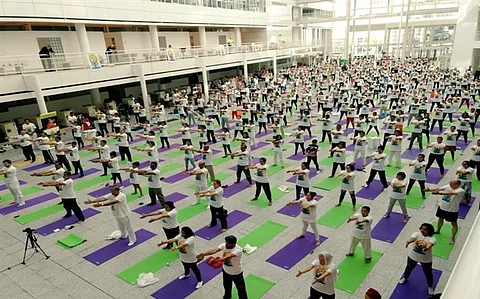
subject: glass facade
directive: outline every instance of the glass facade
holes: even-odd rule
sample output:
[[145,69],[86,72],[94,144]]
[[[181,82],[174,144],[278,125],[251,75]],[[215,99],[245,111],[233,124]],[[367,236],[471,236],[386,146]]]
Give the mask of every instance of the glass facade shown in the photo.
[[202,6],[207,7],[227,9],[248,11],[261,12],[266,12],[266,0],[151,0],[155,2],[160,2],[177,4],[197,6]]

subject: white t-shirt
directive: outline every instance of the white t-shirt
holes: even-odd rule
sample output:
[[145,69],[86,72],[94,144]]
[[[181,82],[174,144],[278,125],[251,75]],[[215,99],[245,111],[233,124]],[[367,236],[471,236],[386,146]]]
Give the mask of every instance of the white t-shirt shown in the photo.
[[181,138],[185,140],[187,139],[191,139],[190,129],[188,128],[182,128],[180,129],[181,133]]
[[475,170],[471,167],[470,167],[466,169],[462,166],[461,166],[457,168],[457,171],[463,171],[468,173],[458,175],[458,179],[463,182],[472,182],[472,175],[474,171]]
[[110,169],[111,173],[119,173],[119,162],[117,157],[113,157],[115,158],[111,158],[109,164],[111,168]]
[[47,143],[49,142],[49,138],[47,137],[40,137],[38,138],[39,140],[39,149],[43,151],[44,150],[48,150],[50,149],[50,145],[46,144],[41,144],[43,143]]
[[456,146],[457,142],[456,141],[456,137],[458,133],[457,131],[452,132],[450,131],[446,132],[445,133],[445,137],[446,135],[445,141],[445,145],[448,146]]
[[[401,188],[396,188],[392,186],[392,191],[390,197],[396,199],[405,199],[406,197],[406,192],[405,194],[406,188],[407,187]],[[396,178],[395,177],[392,181],[392,185],[395,184],[401,185],[405,185],[406,186],[405,180],[399,180]]]
[[310,200],[309,202],[306,198],[302,198],[301,200],[300,198],[300,206],[306,204],[310,205],[308,207],[304,208],[301,207],[301,217],[302,221],[311,222],[316,222],[316,214],[317,204],[318,202],[314,199]]
[[[132,172],[130,172],[129,175],[130,183],[133,184],[139,184],[139,178],[138,173]],[[137,168],[128,168],[134,171],[136,171],[139,169]]]
[[[352,233],[352,236],[359,239],[370,239],[371,237],[371,230],[372,220],[373,220],[371,216],[363,217],[361,213],[357,213],[352,216],[356,218],[354,221],[363,223],[356,224],[354,229]],[[364,222],[363,221],[367,221],[369,222]]]
[[119,137],[117,138],[118,142],[118,146],[124,147],[128,147],[129,145],[127,138],[127,134],[125,133],[118,133]]
[[294,133],[299,134],[295,136],[295,143],[304,143],[304,136],[303,138],[304,131],[303,130],[297,131]]
[[345,171],[341,171],[340,174],[342,176],[341,187],[342,190],[351,191],[355,191],[355,175],[356,175],[354,171],[349,172]]
[[30,135],[26,134],[22,135],[19,135],[18,137],[20,146],[23,147],[25,147],[31,145],[31,142],[28,140],[31,138]]
[[58,178],[57,182],[65,184],[66,185],[62,185],[58,186],[59,196],[62,198],[67,199],[76,198],[75,192],[74,192],[73,188],[74,184],[72,179],[68,179],[66,180],[63,178],[59,179]]
[[68,148],[70,151],[69,155],[69,159],[72,161],[80,161],[79,150],[78,151],[78,146],[74,147],[70,147]]
[[243,272],[242,265],[242,248],[237,245],[232,249],[227,249],[225,243],[221,243],[218,248],[223,251],[223,255],[230,253],[236,254],[235,255],[235,256],[231,258],[224,260],[223,265],[223,270],[228,274],[233,275],[237,275],[242,273]]
[[220,208],[223,207],[223,191],[224,191],[222,187],[216,188],[216,189],[212,186],[207,189],[208,191],[212,191],[218,194],[211,196],[209,198],[209,205],[216,208]]
[[480,147],[476,145],[472,147],[473,154],[471,158],[471,160],[476,162],[480,162]]
[[395,152],[401,152],[402,149],[401,146],[402,141],[403,137],[401,136],[397,136],[393,135],[395,136],[390,136],[391,144],[390,151]]
[[448,185],[441,187],[443,191],[455,193],[454,195],[445,195],[443,196],[441,201],[440,202],[440,207],[443,211],[452,212],[458,212],[459,208],[459,205],[463,198],[464,193],[465,193],[464,189],[461,188],[453,189]]
[[332,143],[338,144],[338,143],[342,141],[343,131],[344,130],[338,130],[338,131],[335,129],[331,131],[332,137]]
[[178,241],[178,245],[187,244],[187,246],[182,248],[178,248],[180,260],[183,262],[188,263],[194,263],[197,261],[196,257],[195,242],[195,238],[196,237],[192,236],[186,239],[179,234],[174,239]]
[[194,158],[193,150],[193,146],[189,145],[191,146],[184,145],[186,146],[183,146],[184,152],[184,157],[189,159]]
[[301,171],[305,173],[301,174],[297,174],[296,177],[296,185],[302,187],[306,188],[310,188],[309,180],[309,176],[310,170],[308,169],[303,170],[300,168],[299,168],[295,171]]
[[160,178],[161,174],[159,169],[157,168],[153,170],[150,169],[149,171],[150,173],[154,173],[154,175],[149,175],[148,178],[148,187],[151,188],[161,188],[161,183]]
[[212,162],[212,151],[210,148],[208,151],[204,152],[201,153],[202,157],[201,157],[203,161],[204,161],[206,166],[213,165]]
[[432,254],[432,248],[429,249],[431,250],[425,251],[426,244],[431,242],[434,246],[436,244],[436,240],[434,237],[424,236],[419,232],[416,232],[411,235],[411,237],[417,239],[408,246],[410,250],[408,256],[412,259],[418,262],[425,263],[429,263],[433,261]]
[[205,168],[202,169],[198,167],[196,167],[193,171],[200,174],[196,174],[195,177],[196,186],[199,187],[207,187],[207,178],[208,170]]
[[364,151],[365,151],[367,142],[367,138],[366,137],[362,137],[358,136],[356,137],[355,138],[356,142],[355,146],[355,150]]
[[268,165],[266,164],[262,165],[259,163],[255,165],[256,169],[256,182],[261,183],[269,183],[268,178],[267,169],[268,171]]
[[[380,153],[376,152],[372,155],[373,157],[373,161],[372,170],[383,171],[385,170],[385,158],[388,156],[384,153]],[[375,160],[375,159],[379,159],[380,160]]]
[[167,212],[165,209],[161,209],[162,214],[166,214],[170,217],[166,217],[161,219],[162,225],[162,227],[167,229],[171,229],[175,228],[179,226],[179,224],[177,220],[177,216],[178,214],[176,209],[175,208]]
[[63,176],[63,175],[65,171],[61,166],[59,169],[53,168],[48,170],[53,173],[55,173],[52,176],[52,180],[57,180],[64,177]]
[[64,157],[65,153],[65,152],[59,150],[66,148],[65,147],[65,146],[63,142],[61,141],[59,141],[55,143],[56,156],[57,155],[63,155]]
[[1,171],[5,171],[4,178],[6,183],[18,183],[17,176],[17,170],[12,164],[11,166],[7,168],[5,167],[2,168]]
[[230,136],[229,132],[225,132],[222,138],[223,139],[222,144],[229,145],[230,145]]
[[314,271],[314,278],[321,277],[325,272],[329,272],[331,275],[327,276],[322,282],[317,282],[310,286],[317,291],[329,295],[333,295],[335,292],[334,282],[334,278],[337,274],[337,268],[332,264],[327,266],[321,265],[318,259],[316,259],[310,264],[315,267],[313,271]]
[[112,195],[111,193],[104,197],[107,198],[109,201],[117,199],[120,202],[110,205],[110,206],[112,213],[115,218],[123,218],[129,216],[131,212],[129,207],[127,203],[126,196],[124,193],[120,192],[117,196]]
[[156,146],[152,146],[152,147],[149,146],[145,148],[149,150],[148,152],[147,150],[147,155],[150,162],[158,162],[158,152]]
[[241,151],[241,150],[236,153],[241,154],[243,155],[238,156],[238,165],[241,166],[248,166],[249,164],[250,158],[250,154],[247,150],[243,151]]
[[425,168],[427,164],[427,162],[426,161],[420,162],[418,160],[414,160],[410,163],[414,163],[413,168],[410,178],[414,180],[421,180],[426,181]]
[[435,143],[431,143],[430,146],[432,148],[432,152],[430,153],[437,155],[443,155],[445,151],[445,145],[444,143],[440,143],[434,142]]
[[110,150],[108,145],[102,146],[100,144],[100,148],[104,149],[100,151],[101,155],[101,158],[104,159],[110,159]]
[[341,148],[341,150],[339,147],[335,147],[334,150],[334,162],[337,163],[345,163],[345,148]]

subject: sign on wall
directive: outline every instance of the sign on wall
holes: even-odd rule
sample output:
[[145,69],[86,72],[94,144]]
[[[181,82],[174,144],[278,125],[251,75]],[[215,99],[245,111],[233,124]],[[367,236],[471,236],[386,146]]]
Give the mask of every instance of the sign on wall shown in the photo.
[[92,54],[88,54],[88,60],[90,67],[92,71],[97,71],[102,69],[101,63],[99,58],[98,55],[94,54],[90,53]]

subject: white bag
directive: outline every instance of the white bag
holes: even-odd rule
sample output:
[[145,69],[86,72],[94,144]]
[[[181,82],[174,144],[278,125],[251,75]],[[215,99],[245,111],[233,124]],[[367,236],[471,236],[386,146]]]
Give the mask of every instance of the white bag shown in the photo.
[[138,279],[137,278],[137,283],[138,287],[145,287],[149,285],[153,284],[159,281],[159,279],[154,276],[153,273],[140,273]]

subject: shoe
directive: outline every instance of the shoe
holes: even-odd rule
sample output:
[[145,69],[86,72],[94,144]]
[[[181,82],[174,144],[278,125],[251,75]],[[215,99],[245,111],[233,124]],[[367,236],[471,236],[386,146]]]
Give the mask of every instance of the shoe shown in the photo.
[[369,186],[369,185],[365,183],[365,184],[360,187],[368,188]]
[[128,247],[132,246],[137,242],[135,241],[131,242],[130,241],[127,245]]
[[328,178],[333,178],[333,176],[329,176]]
[[145,206],[153,206],[157,204],[155,203],[150,203]]
[[318,170],[317,169],[316,174],[319,174],[320,172],[320,170]]
[[222,233],[227,231],[227,229],[222,229],[220,232]]
[[354,255],[354,253],[348,253],[344,256],[349,257],[355,256]]
[[32,161],[31,162],[31,163],[35,163],[37,161],[34,160]]
[[272,202],[270,202],[269,201],[268,206],[272,206]]
[[398,283],[401,285],[405,284],[408,280],[405,278],[401,278]]
[[196,288],[197,289],[201,288],[203,285],[203,281],[201,281],[197,283]]
[[30,161],[30,159],[26,159],[23,161]]
[[251,201],[255,201],[259,199],[258,198],[255,198],[251,199]]
[[372,258],[365,258],[365,262],[368,264],[371,263]]
[[180,275],[178,279],[181,280],[182,280],[189,277],[191,275],[186,275],[182,274],[181,277]]
[[99,177],[103,177],[108,175],[107,174],[103,174]]
[[63,204],[62,200],[61,202],[57,203],[57,205],[62,205]]
[[21,207],[25,205],[25,202],[21,202],[23,203],[19,203],[18,206],[19,207]]
[[84,176],[85,175],[80,175],[79,178],[83,178]]

